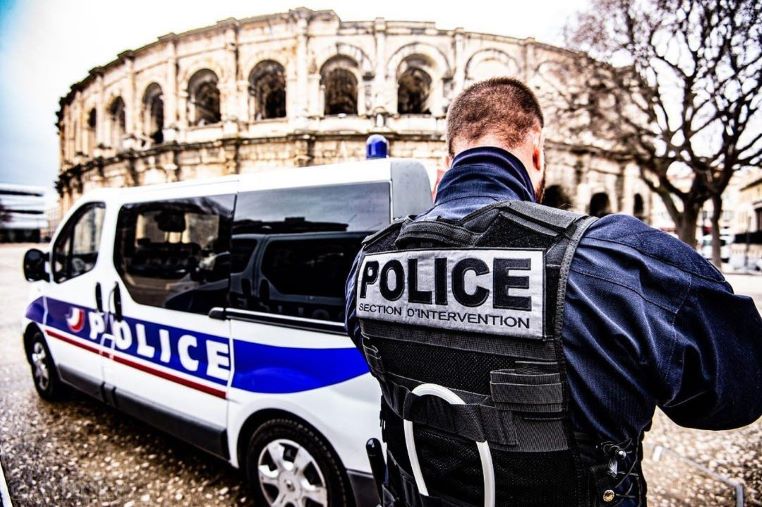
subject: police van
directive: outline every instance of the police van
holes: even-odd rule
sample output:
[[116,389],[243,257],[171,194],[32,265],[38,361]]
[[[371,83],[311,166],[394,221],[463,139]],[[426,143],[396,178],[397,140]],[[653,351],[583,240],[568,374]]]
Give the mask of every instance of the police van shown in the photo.
[[54,401],[70,386],[147,422],[243,469],[259,505],[373,505],[375,495],[364,442],[378,434],[379,387],[344,330],[344,282],[363,238],[401,217],[419,213],[432,206],[428,173],[420,163],[407,160],[382,159],[317,167],[282,169],[205,181],[95,190],[85,195],[67,214],[53,238],[48,254],[32,248],[24,257],[24,276],[34,284],[23,324],[23,340],[39,395]]

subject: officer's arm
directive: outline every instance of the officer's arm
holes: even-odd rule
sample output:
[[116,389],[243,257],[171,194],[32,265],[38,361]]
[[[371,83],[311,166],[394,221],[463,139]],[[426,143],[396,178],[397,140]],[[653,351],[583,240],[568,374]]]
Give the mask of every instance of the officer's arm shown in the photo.
[[359,252],[354,261],[345,284],[345,328],[349,336],[358,348],[361,341],[360,328],[358,319],[356,317],[356,299],[355,282],[358,268],[362,258],[362,251]]
[[691,281],[691,287],[674,320],[674,346],[667,364],[670,366],[665,383],[666,396],[659,405],[667,415],[680,425],[704,429],[730,429],[751,423],[762,415],[762,320],[751,298],[733,294],[727,283],[714,281],[694,276]]

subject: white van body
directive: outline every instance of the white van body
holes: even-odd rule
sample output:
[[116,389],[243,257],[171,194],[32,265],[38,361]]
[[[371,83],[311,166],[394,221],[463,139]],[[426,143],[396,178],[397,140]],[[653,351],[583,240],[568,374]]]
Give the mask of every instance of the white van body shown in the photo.
[[[36,382],[41,369],[40,354],[50,354],[51,376],[228,461],[235,467],[243,467],[249,441],[259,425],[274,418],[291,418],[311,428],[329,445],[350,483],[356,506],[376,503],[364,442],[380,435],[378,417],[380,390],[343,327],[343,277],[363,237],[399,218],[423,212],[431,206],[430,184],[425,168],[415,161],[383,159],[325,166],[262,171],[255,174],[193,182],[95,190],[82,197],[65,216],[52,240],[43,279],[34,282],[23,326],[26,347]],[[41,331],[46,346],[35,345],[35,338]],[[311,208],[320,208],[313,219]],[[35,385],[44,397],[44,386]],[[331,294],[320,292],[330,285]],[[282,204],[285,216],[277,215]]]
[[[720,254],[722,262],[728,262],[731,254],[731,246],[734,241],[734,236],[723,231],[723,232],[720,236]],[[704,258],[711,260],[712,256],[712,234],[707,234],[701,240],[701,253]]]

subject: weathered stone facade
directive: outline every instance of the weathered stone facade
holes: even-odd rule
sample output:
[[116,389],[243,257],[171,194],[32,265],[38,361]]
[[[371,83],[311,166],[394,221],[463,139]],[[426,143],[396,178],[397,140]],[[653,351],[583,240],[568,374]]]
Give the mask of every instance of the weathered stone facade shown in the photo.
[[[286,13],[226,21],[178,35],[168,34],[142,48],[120,54],[116,60],[94,69],[60,101],[59,121],[61,169],[58,184],[64,210],[88,188],[128,186],[252,172],[264,167],[312,165],[363,158],[366,137],[379,132],[390,140],[390,156],[420,158],[432,171],[443,164],[445,115],[449,102],[468,84],[491,76],[506,75],[520,78],[536,90],[545,109],[559,84],[552,67],[575,55],[563,49],[525,39],[441,29],[429,22],[368,21],[342,22],[334,12],[297,9]],[[606,156],[593,141],[571,143],[563,138],[549,117],[546,137],[549,195],[580,211],[620,211],[648,218],[651,212],[651,195],[637,176],[637,170]]]

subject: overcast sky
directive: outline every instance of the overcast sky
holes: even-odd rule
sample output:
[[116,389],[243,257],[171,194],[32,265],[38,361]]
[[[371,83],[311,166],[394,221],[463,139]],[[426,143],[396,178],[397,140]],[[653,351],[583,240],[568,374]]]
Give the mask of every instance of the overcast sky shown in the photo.
[[300,6],[316,9],[334,9],[343,20],[369,20],[378,17],[394,20],[424,20],[436,22],[438,27],[448,29],[460,26],[466,30],[532,38],[555,44],[562,44],[562,29],[568,18],[587,5],[587,0],[563,0],[503,1],[469,0],[444,7],[442,1],[385,0],[377,2],[336,0],[319,2],[304,0],[285,1],[219,0],[133,0],[120,2],[109,0],[0,0],[0,183],[20,183],[52,187],[58,171],[58,142],[54,123],[59,98],[67,93],[70,85],[86,77],[88,70],[111,61],[120,52],[142,46],[169,32],[179,32],[211,24],[229,17],[239,18],[288,10]]

